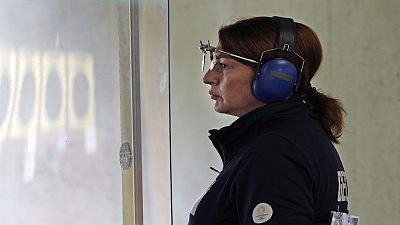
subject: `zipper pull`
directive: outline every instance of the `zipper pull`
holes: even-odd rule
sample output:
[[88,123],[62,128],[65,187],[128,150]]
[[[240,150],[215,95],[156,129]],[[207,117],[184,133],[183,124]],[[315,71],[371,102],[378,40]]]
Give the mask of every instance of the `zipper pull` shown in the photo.
[[216,169],[212,167],[210,167],[210,169],[219,174],[221,174],[219,173],[221,172]]

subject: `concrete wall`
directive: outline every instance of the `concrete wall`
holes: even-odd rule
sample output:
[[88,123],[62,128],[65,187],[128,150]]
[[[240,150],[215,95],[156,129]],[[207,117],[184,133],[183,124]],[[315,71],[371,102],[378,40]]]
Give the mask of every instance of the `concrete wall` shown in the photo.
[[213,104],[208,95],[208,87],[201,82],[203,74],[200,69],[200,61],[199,40],[208,40],[216,44],[218,27],[242,17],[262,15],[279,15],[291,17],[312,27],[318,33],[324,48],[324,60],[320,71],[313,83],[318,88],[342,100],[347,111],[345,131],[341,139],[342,143],[338,148],[346,169],[350,188],[350,212],[361,216],[361,225],[398,224],[400,220],[400,195],[398,191],[400,184],[400,145],[398,139],[400,137],[398,113],[400,109],[400,71],[398,67],[400,60],[397,54],[400,50],[397,40],[400,33],[400,24],[397,18],[400,2],[393,0],[359,0],[347,1],[311,0],[307,1],[289,0],[255,0],[249,1],[231,0],[211,1],[170,0],[171,83],[171,133],[174,225],[185,224],[192,204],[205,190],[217,175],[209,169],[209,165],[221,169],[220,159],[207,138],[209,129],[228,125],[235,118],[213,113]]

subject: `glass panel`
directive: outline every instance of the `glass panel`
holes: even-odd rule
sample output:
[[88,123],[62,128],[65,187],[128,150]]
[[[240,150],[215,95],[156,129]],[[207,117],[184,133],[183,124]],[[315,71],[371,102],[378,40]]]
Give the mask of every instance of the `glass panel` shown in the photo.
[[168,48],[168,1],[164,0],[140,1],[139,16],[140,68],[142,136],[143,194],[143,225],[167,225],[171,224],[171,189],[170,176],[169,113],[169,71]]
[[[120,48],[120,54],[125,51],[131,44],[132,83],[121,82],[122,93],[121,98],[121,106],[126,108],[121,119],[133,122],[121,124],[124,131],[121,140],[131,143],[133,150],[133,166],[129,169],[123,170],[123,183],[124,225],[142,224],[149,225],[155,224],[162,225],[171,224],[171,198],[170,165],[169,124],[169,77],[168,44],[168,0],[143,1],[131,0],[130,5],[131,12],[130,17],[131,36],[130,43],[124,41],[125,48]],[[119,63],[128,64],[128,58],[121,58]],[[127,71],[121,72],[121,76],[128,76]],[[129,91],[133,91],[132,100],[129,96]],[[133,90],[128,90],[128,85],[132,85]],[[133,132],[133,138],[126,134]],[[123,24],[127,21],[125,17]],[[133,107],[129,107],[131,102]]]
[[118,156],[121,136],[120,126],[119,44],[118,29],[130,29],[118,26],[120,12],[118,7],[119,1],[97,0],[44,0],[40,1],[0,0],[0,168],[0,223],[7,225],[30,224],[34,225],[45,224],[64,225],[81,224],[113,225],[122,223],[121,182],[121,173]]

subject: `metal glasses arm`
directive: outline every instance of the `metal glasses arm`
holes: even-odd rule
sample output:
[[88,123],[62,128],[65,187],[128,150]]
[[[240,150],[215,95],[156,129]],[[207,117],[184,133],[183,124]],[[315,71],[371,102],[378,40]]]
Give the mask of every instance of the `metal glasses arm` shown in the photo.
[[208,40],[207,44],[203,44],[202,40],[201,42],[200,40],[200,49],[202,52],[202,71],[204,71],[205,59],[207,52],[214,53],[212,52],[217,52],[225,54],[235,58],[244,60],[249,62],[258,64],[259,62],[256,61],[248,58],[244,57],[218,49],[215,47],[210,45],[210,43]]

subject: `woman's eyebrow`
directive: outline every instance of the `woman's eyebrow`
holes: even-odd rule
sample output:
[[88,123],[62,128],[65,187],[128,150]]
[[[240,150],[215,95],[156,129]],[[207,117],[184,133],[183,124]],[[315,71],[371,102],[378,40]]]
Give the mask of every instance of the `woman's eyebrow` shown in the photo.
[[[256,63],[258,64],[258,62],[254,60],[246,58],[247,57],[240,56],[232,53],[226,52],[220,49],[216,49],[218,48],[214,49],[216,50],[216,55],[218,54],[227,56],[223,58],[237,59],[241,59],[249,62]],[[221,55],[220,58],[222,58]]]
[[231,59],[233,59],[233,57],[227,54],[221,52],[217,52],[216,55],[216,59],[218,60],[222,58]]

